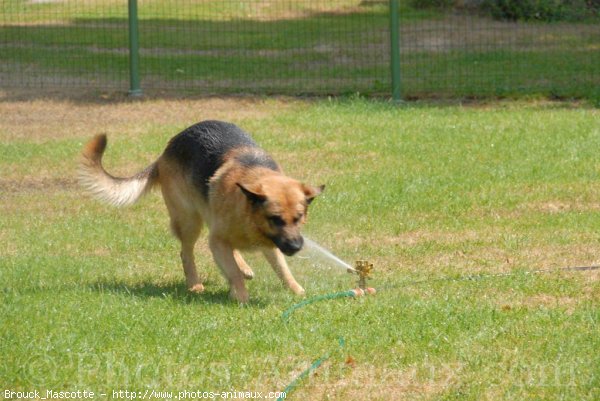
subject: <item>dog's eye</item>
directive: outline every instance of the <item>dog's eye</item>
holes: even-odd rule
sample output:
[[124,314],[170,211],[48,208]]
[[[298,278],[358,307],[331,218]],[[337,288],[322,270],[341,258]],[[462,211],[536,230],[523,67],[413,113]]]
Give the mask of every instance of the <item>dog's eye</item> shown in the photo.
[[285,221],[279,216],[269,216],[268,219],[274,226],[281,227],[286,225]]
[[301,214],[297,216],[293,219],[293,223],[295,224],[299,223],[303,216],[302,214]]

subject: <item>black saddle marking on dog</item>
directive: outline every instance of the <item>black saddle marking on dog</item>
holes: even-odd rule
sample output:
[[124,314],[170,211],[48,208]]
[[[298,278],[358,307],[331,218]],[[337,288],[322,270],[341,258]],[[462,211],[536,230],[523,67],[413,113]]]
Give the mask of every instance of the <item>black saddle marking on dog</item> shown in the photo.
[[178,162],[185,169],[191,172],[193,181],[204,197],[208,199],[209,185],[209,180],[222,165],[226,154],[235,148],[248,148],[248,151],[236,156],[236,160],[242,165],[249,168],[260,166],[279,171],[277,163],[263,150],[254,142],[250,135],[232,123],[217,121],[204,121],[187,128],[171,139],[164,152],[165,156]]
[[237,155],[236,154],[235,160],[239,162],[243,166],[247,168],[259,167],[263,167],[275,171],[280,171],[278,164],[271,158],[272,157],[260,148],[253,148]]

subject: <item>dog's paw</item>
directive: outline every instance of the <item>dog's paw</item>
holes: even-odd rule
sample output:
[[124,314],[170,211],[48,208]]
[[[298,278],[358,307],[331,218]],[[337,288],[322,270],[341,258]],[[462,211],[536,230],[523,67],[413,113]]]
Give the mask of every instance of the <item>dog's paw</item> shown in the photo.
[[290,288],[295,295],[301,296],[305,295],[305,291],[303,287],[298,284],[294,284],[296,285],[292,285]]
[[252,280],[254,277],[254,273],[250,267],[244,269],[240,267],[240,272],[242,272],[242,276],[244,276],[244,279],[248,280]]
[[236,291],[232,288],[230,291],[229,295],[232,300],[236,301],[241,304],[247,304],[249,301],[249,296],[247,292],[248,291]]
[[198,294],[203,292],[204,291],[204,287],[203,284],[199,283],[188,288],[189,291],[193,293],[197,293]]

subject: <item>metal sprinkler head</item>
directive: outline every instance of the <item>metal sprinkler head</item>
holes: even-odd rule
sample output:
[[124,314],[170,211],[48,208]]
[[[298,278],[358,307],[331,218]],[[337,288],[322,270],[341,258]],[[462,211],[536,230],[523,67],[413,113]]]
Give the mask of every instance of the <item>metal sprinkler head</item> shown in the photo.
[[358,288],[364,291],[368,291],[367,284],[367,279],[370,278],[373,268],[373,264],[365,260],[359,260],[355,262],[355,266],[353,270],[348,269],[348,272],[352,273],[356,273],[358,276]]

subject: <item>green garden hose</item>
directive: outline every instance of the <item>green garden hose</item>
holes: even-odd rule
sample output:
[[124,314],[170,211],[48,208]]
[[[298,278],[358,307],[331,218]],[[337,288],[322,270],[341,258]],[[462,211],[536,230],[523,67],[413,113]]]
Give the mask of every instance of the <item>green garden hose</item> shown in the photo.
[[[328,300],[347,297],[357,297],[365,294],[366,292],[360,289],[351,290],[327,294],[316,296],[305,300],[292,306],[283,312],[282,319],[287,323],[291,314],[298,309],[313,303],[324,300]],[[286,396],[290,392],[305,378],[312,372],[321,366],[324,362],[330,358],[330,352],[314,361],[309,368],[306,369],[293,379],[291,383],[284,389],[281,397],[276,401],[281,401],[285,400]],[[344,337],[339,337],[339,347],[343,348],[345,344]],[[374,289],[369,289],[368,293],[375,293]]]
[[321,295],[310,298],[303,301],[299,303],[293,305],[285,311],[284,311],[282,315],[282,319],[287,322],[291,314],[298,309],[313,303],[324,300],[329,300],[338,298],[349,297],[357,297],[357,294],[355,290],[349,290],[340,292]]
[[[281,396],[276,401],[284,401],[286,398],[288,393],[292,391],[297,385],[313,371],[320,367],[322,363],[323,363],[329,359],[331,355],[328,353],[313,362],[310,367],[306,369],[297,376],[286,387],[283,391]],[[344,347],[345,341],[343,337],[340,337],[338,341],[340,349]],[[322,298],[325,299],[333,299],[331,298]]]

